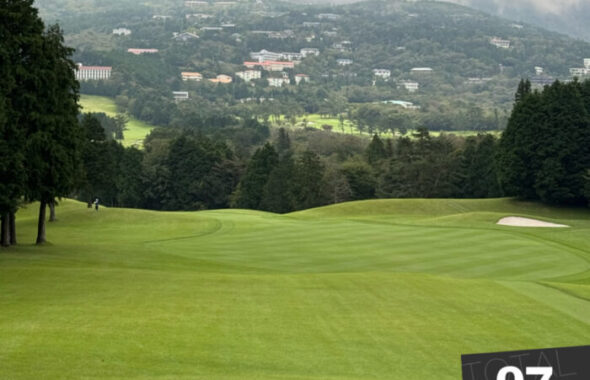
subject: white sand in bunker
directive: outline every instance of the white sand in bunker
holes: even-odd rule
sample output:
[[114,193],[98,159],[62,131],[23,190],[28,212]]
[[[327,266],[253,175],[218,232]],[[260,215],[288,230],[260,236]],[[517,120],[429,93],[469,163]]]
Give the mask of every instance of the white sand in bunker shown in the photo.
[[542,227],[561,228],[565,228],[569,227],[568,225],[552,223],[539,220],[535,219],[520,217],[511,216],[509,217],[505,217],[499,220],[497,224],[501,225],[521,227]]

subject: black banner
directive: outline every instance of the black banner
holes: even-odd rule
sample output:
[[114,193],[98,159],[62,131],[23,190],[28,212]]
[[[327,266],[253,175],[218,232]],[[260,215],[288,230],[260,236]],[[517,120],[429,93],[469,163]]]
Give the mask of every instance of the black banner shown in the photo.
[[462,355],[462,380],[590,380],[590,346],[578,346],[573,347],[541,349],[518,351],[476,354]]

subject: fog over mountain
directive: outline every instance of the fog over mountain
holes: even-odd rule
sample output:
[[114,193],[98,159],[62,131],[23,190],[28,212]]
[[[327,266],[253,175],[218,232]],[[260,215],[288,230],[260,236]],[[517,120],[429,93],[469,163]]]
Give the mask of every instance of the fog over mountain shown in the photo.
[[448,1],[468,6],[507,18],[533,24],[578,38],[590,40],[590,25],[587,21],[590,16],[590,1],[586,0],[448,0]]
[[[590,0],[443,0],[449,2],[467,6],[516,21],[528,23],[578,38],[590,41],[590,25],[587,21],[590,17]],[[286,0],[293,3],[332,5],[352,3],[364,0]]]

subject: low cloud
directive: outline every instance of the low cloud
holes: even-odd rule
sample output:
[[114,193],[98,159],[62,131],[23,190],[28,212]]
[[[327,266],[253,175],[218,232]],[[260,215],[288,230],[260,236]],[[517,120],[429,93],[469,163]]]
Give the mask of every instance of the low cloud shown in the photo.
[[582,2],[588,0],[450,0],[448,1],[464,5],[472,5],[476,4],[481,5],[494,5],[500,14],[507,12],[515,8],[524,8],[529,7],[537,12],[559,15],[570,11],[572,7],[576,7],[582,4]]

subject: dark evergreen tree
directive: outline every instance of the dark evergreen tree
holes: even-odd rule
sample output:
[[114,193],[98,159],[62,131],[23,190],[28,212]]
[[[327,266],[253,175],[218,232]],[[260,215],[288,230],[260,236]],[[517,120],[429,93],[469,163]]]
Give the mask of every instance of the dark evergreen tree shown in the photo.
[[306,209],[320,206],[327,203],[328,199],[327,195],[325,194],[324,167],[318,155],[310,151],[305,151],[298,159],[295,166],[294,175],[294,187],[296,206],[297,209]]
[[28,173],[26,193],[26,199],[40,201],[40,208],[38,226],[37,243],[40,244],[46,241],[45,227],[46,206],[56,198],[70,195],[76,186],[80,171],[80,149],[82,134],[77,118],[78,112],[78,84],[74,75],[75,65],[70,59],[73,50],[64,46],[63,35],[58,26],[52,26],[44,33],[40,50],[34,56],[27,68],[33,75],[27,89],[36,95],[35,101],[31,103],[23,122],[27,129],[27,140],[25,146],[26,158],[26,169]]
[[250,160],[245,174],[240,182],[234,195],[233,206],[238,208],[255,209],[260,209],[266,184],[271,173],[278,164],[278,154],[274,148],[270,143],[266,143],[263,147],[258,149]]
[[382,141],[376,133],[372,139],[371,143],[368,146],[365,152],[366,157],[369,164],[373,166],[377,165],[380,162],[387,157],[387,154],[385,146]]
[[295,210],[295,200],[293,184],[294,162],[291,154],[287,154],[280,158],[279,162],[271,172],[264,187],[263,193],[263,197],[260,204],[260,209],[263,210],[278,213],[286,213]]
[[33,0],[0,1],[0,179],[0,215],[2,219],[1,244],[5,246],[16,243],[16,237],[14,217],[20,200],[25,193],[26,174],[24,149],[26,138],[26,120],[34,110],[38,94],[35,85],[43,79],[31,66],[42,51],[44,26],[33,4]]

